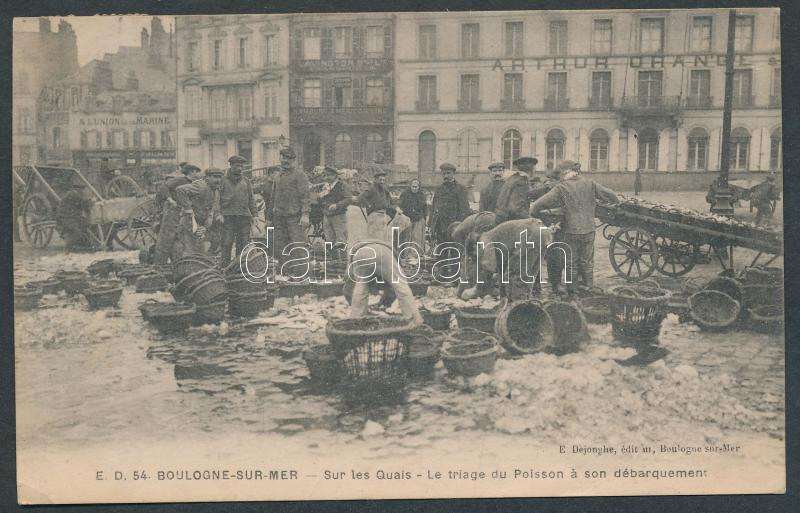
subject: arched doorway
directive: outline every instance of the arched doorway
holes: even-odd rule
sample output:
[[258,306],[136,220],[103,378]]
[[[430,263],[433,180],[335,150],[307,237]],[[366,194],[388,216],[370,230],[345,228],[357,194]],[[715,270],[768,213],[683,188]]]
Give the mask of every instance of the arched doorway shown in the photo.
[[419,155],[418,159],[419,173],[434,173],[436,168],[436,137],[434,133],[428,130],[421,133],[419,137]]
[[321,165],[321,138],[315,133],[308,133],[303,140],[303,162],[302,166],[305,171],[310,171],[315,167]]

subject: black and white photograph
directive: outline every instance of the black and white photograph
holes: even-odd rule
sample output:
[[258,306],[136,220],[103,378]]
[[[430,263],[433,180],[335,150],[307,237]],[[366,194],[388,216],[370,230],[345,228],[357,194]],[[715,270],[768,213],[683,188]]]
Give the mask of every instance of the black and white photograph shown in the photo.
[[13,296],[17,491],[20,504],[734,494],[783,494],[786,489],[783,161],[780,9],[772,8],[628,9],[230,14],[221,3],[215,14],[14,17],[12,53]]

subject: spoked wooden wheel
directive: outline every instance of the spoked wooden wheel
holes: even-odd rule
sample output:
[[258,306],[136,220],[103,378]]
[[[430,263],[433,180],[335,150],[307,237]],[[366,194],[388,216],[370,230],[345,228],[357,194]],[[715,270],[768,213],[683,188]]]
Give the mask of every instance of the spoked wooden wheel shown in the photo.
[[109,182],[106,188],[106,198],[110,199],[115,198],[141,196],[143,193],[141,187],[131,177],[122,175],[114,178]]
[[649,232],[636,227],[631,227],[620,229],[613,237],[609,246],[609,255],[612,266],[617,274],[629,281],[640,281],[650,276],[656,270],[657,248],[655,240]]
[[664,237],[657,237],[656,242],[658,247],[657,264],[657,270],[662,274],[673,277],[685,275],[693,269],[696,263],[696,254],[700,252],[697,244],[675,240]]
[[114,240],[123,247],[127,249],[142,249],[155,242],[157,238],[156,227],[159,221],[159,213],[154,200],[147,200],[140,204],[133,210],[129,216],[126,224],[122,223],[116,226],[116,231],[114,235]]
[[41,249],[47,247],[52,239],[56,226],[55,211],[51,202],[43,194],[35,193],[29,196],[23,204],[22,211],[22,219],[24,231],[28,239],[34,248]]

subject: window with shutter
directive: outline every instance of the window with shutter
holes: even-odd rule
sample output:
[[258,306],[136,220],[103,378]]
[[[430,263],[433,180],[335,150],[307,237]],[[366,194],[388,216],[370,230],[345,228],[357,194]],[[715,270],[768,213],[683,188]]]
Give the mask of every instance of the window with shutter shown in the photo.
[[391,58],[392,54],[392,25],[387,23],[384,27],[384,58]]
[[292,61],[299,61],[304,60],[302,39],[298,30],[292,33],[291,53],[291,57]]
[[363,33],[363,27],[357,26],[353,28],[353,54],[355,58],[363,57],[364,48]]
[[333,46],[333,34],[331,28],[323,28],[321,34],[321,54],[320,58],[323,60],[328,60],[333,59],[334,55]]

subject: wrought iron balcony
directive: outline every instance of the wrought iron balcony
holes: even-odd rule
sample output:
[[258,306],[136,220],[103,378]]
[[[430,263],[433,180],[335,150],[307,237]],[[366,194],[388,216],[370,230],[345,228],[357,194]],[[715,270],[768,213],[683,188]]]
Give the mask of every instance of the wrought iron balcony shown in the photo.
[[690,96],[685,99],[685,108],[688,109],[698,110],[711,109],[713,108],[713,96],[702,95],[704,96]]
[[634,96],[623,98],[619,109],[622,114],[628,116],[673,116],[679,113],[681,108],[679,96]]
[[505,98],[501,100],[501,110],[506,111],[522,111],[526,109],[525,100],[524,98]]
[[601,97],[590,97],[588,100],[588,109],[596,111],[607,111],[612,110],[614,106],[613,100],[610,96],[606,97],[599,96]]
[[345,125],[350,124],[382,124],[393,123],[393,111],[391,107],[379,106],[362,106],[358,107],[291,107],[290,112],[290,119],[293,124],[316,124],[320,123]]
[[546,97],[544,103],[544,109],[548,111],[565,111],[569,109],[569,98],[553,97]]
[[755,97],[752,95],[734,95],[732,99],[732,108],[751,108],[755,106]]
[[244,134],[251,133],[256,127],[255,118],[235,119],[222,118],[224,119],[219,119],[201,120],[199,126],[201,135],[222,134]]
[[292,62],[292,67],[294,71],[317,73],[318,72],[336,72],[359,71],[372,72],[389,71],[393,68],[392,59],[384,57],[362,57],[360,58],[346,58],[326,59],[300,60]]
[[415,107],[417,112],[433,112],[439,110],[439,100],[431,100],[423,101],[417,100]]
[[458,99],[458,110],[464,112],[473,112],[480,111],[482,107],[482,101],[478,99],[470,99],[466,100],[462,99]]
[[770,98],[769,106],[772,108],[781,108],[782,104],[782,99],[780,95],[771,95]]

